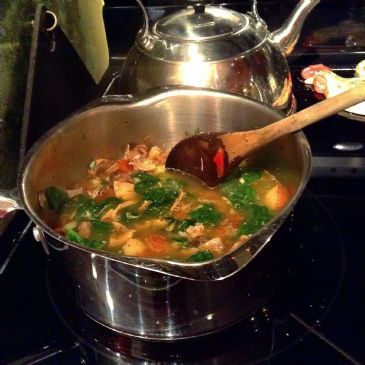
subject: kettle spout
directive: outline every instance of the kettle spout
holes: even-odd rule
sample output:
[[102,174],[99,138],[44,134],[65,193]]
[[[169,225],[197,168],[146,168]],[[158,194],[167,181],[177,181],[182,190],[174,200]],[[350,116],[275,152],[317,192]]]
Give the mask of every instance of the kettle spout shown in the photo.
[[311,11],[321,0],[300,0],[300,1],[289,17],[285,22],[282,27],[275,31],[271,34],[271,38],[274,43],[278,44],[283,51],[286,56],[290,54],[294,48],[298,39],[304,22],[306,18]]

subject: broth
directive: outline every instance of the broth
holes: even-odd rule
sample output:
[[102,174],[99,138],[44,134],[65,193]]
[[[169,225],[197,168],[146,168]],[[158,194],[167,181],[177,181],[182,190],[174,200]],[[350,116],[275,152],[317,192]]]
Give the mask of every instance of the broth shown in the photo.
[[208,188],[193,177],[165,169],[164,164],[169,151],[155,146],[149,149],[143,144],[127,150],[117,160],[97,159],[92,161],[85,172],[85,178],[76,185],[65,188],[51,185],[38,194],[42,216],[50,227],[72,241],[91,248],[117,252],[122,255],[146,257],[191,262],[201,262],[222,256],[241,245],[253,234],[283,209],[295,189],[288,189],[273,175],[267,171],[251,166],[249,162],[239,168],[221,184],[214,188]]

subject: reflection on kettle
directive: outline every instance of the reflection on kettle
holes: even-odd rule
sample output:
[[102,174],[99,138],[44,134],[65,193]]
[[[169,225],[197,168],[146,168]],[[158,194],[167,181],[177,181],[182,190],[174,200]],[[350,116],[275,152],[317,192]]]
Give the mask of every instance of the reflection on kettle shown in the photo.
[[129,52],[121,73],[119,92],[124,93],[138,94],[147,90],[161,86],[180,85],[202,87],[240,94],[260,100],[288,114],[295,110],[295,101],[292,94],[292,83],[286,56],[293,50],[305,19],[309,13],[320,0],[301,0],[282,27],[271,33],[257,12],[255,1],[251,12],[244,14],[218,6],[212,6],[208,0],[186,0],[187,8],[161,18],[151,24],[146,11],[140,0],[136,0],[142,7],[145,21],[143,27],[138,33],[134,45]]

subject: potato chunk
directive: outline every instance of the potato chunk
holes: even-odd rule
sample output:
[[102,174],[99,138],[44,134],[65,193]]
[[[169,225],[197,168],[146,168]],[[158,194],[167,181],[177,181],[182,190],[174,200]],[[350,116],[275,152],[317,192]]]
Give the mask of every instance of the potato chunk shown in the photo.
[[289,194],[287,189],[281,184],[276,184],[274,187],[269,190],[268,191],[265,195],[264,199],[264,203],[269,209],[274,210],[281,210],[287,203],[289,199]]
[[142,256],[144,253],[146,249],[146,245],[140,240],[132,238],[128,240],[123,247],[123,253],[128,256]]

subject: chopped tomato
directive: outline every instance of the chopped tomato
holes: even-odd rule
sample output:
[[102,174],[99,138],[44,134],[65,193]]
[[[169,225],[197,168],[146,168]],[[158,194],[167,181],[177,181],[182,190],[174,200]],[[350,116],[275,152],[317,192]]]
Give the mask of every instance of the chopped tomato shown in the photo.
[[152,251],[160,252],[164,250],[167,246],[167,241],[165,237],[161,235],[153,234],[151,235],[149,235],[146,240],[148,245]]
[[219,148],[218,151],[214,157],[213,160],[215,162],[217,169],[217,175],[219,178],[223,176],[224,172],[224,152],[223,148]]
[[121,159],[117,161],[118,167],[121,172],[124,173],[131,171],[133,168],[134,167],[129,164],[129,160],[127,159]]
[[329,67],[322,64],[318,64],[314,65],[311,65],[307,67],[301,71],[301,75],[303,79],[307,79],[313,76],[314,76],[317,71],[329,71],[331,70]]

